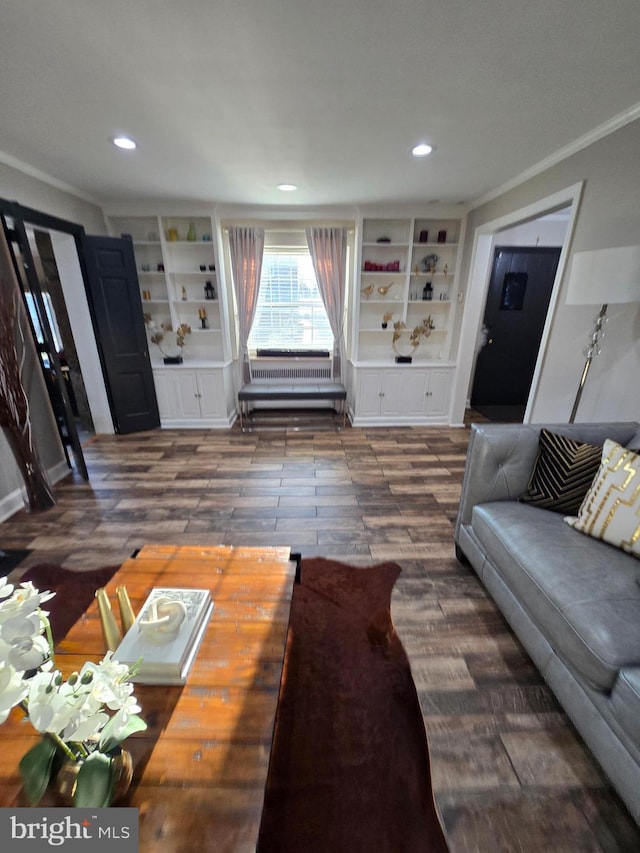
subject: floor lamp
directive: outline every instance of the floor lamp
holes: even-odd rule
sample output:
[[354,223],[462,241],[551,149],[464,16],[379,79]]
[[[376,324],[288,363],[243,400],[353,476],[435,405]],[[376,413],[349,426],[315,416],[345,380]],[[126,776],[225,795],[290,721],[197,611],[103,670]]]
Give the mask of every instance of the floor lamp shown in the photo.
[[600,341],[604,334],[604,327],[607,321],[607,309],[609,304],[616,304],[640,302],[640,246],[624,247],[580,252],[573,254],[570,276],[567,291],[566,304],[583,305],[592,304],[601,306],[599,313],[595,319],[588,343],[583,352],[586,358],[569,421],[574,422],[592,360],[601,352]]

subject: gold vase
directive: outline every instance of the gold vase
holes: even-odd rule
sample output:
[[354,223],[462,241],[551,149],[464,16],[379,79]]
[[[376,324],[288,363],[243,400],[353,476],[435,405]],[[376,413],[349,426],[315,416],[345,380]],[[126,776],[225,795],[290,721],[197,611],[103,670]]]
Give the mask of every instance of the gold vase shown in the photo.
[[[57,798],[62,806],[74,806],[73,799],[76,788],[78,773],[82,764],[82,760],[76,761],[67,758],[63,762],[52,783]],[[113,778],[113,792],[112,803],[116,802],[125,796],[130,786],[133,774],[133,763],[131,755],[126,749],[121,748],[117,754],[112,757],[111,764],[111,770]]]

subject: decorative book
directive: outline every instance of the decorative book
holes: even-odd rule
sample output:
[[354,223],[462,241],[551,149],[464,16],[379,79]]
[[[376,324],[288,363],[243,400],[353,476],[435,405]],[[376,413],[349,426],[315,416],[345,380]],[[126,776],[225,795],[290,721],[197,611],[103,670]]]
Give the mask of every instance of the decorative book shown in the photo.
[[141,659],[138,672],[131,680],[139,683],[180,685],[185,684],[187,675],[195,657],[213,609],[213,603],[208,590],[184,588],[153,588],[136,619],[114,652],[114,659],[131,666]]

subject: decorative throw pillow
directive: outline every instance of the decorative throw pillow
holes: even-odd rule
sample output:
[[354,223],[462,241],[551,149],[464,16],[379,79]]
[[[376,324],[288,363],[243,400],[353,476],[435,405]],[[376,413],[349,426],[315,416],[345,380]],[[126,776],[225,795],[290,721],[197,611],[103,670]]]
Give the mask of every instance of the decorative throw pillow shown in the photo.
[[538,454],[527,489],[519,499],[522,502],[529,503],[538,507],[564,513],[576,515],[599,467],[603,447],[580,442],[571,438],[542,429],[539,438]]
[[640,455],[639,455],[609,439],[604,442],[600,467],[578,513],[578,517],[564,519],[575,529],[613,545],[640,557]]

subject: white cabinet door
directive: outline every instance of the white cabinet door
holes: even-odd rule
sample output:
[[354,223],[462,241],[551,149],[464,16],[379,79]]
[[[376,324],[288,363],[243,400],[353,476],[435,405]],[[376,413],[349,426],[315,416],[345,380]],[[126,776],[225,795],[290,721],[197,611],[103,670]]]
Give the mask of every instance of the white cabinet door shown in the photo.
[[197,375],[200,412],[203,418],[218,417],[224,417],[227,415],[224,385],[222,372],[218,370],[200,370]]
[[195,371],[189,371],[168,368],[166,369],[154,369],[153,374],[160,415],[162,420],[171,419],[200,418],[200,412],[197,383]]
[[449,389],[453,376],[452,371],[434,369],[429,372],[429,379],[426,400],[426,414],[431,417],[442,416],[446,415],[448,411],[449,395]]
[[397,383],[399,390],[399,411],[404,417],[417,418],[424,416],[429,386],[429,372],[425,370],[418,370],[409,369],[397,372]]
[[403,410],[403,399],[405,382],[405,378],[401,370],[397,370],[383,371],[382,390],[380,412],[385,417],[402,415]]
[[176,392],[177,410],[174,417],[192,419],[201,417],[199,389],[197,378],[197,373],[194,371],[181,370],[176,372]]
[[370,370],[360,370],[357,379],[356,410],[357,415],[361,417],[378,417],[380,414],[383,389],[383,379],[385,375],[384,371]]

